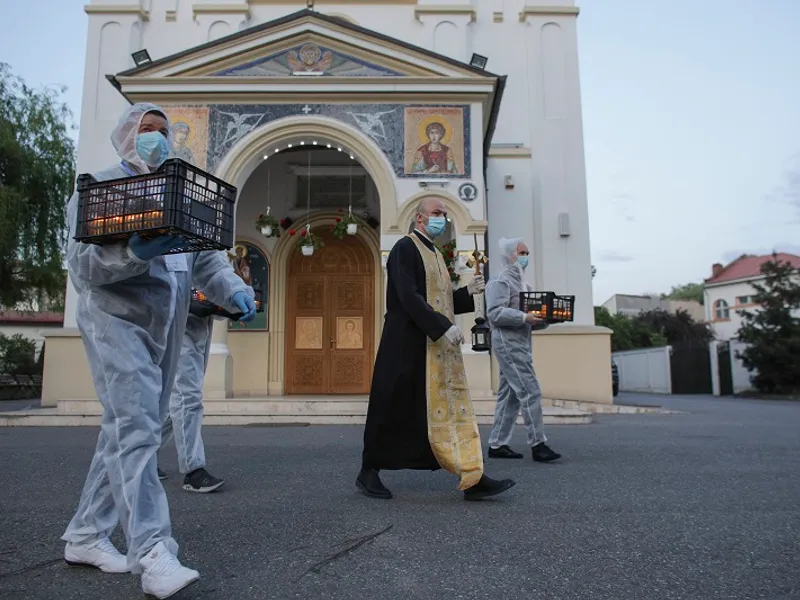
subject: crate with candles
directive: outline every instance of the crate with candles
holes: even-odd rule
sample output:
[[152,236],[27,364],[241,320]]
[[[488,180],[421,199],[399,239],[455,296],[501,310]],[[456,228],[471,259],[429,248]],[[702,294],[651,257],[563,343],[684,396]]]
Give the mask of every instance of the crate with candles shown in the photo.
[[520,293],[520,310],[531,314],[552,324],[573,321],[575,296],[557,295],[551,292],[524,291]]
[[98,181],[88,173],[78,176],[78,207],[76,240],[81,242],[102,245],[125,241],[136,232],[145,239],[167,234],[180,237],[185,242],[169,253],[180,253],[230,249],[233,245],[234,210],[237,188],[180,159],[167,159],[157,172],[104,181]]
[[[199,317],[218,316],[227,318],[236,321],[242,317],[243,313],[232,313],[220,306],[211,303],[203,293],[193,288],[190,306],[190,313]],[[264,311],[264,305],[259,293],[256,293],[255,303],[257,313]]]

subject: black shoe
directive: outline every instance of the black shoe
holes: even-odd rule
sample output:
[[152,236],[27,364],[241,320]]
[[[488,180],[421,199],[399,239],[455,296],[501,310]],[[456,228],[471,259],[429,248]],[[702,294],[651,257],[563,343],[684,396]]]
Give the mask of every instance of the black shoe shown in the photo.
[[561,454],[555,452],[544,443],[540,443],[532,447],[532,457],[534,461],[546,463],[554,461],[561,458]]
[[362,468],[357,478],[356,483],[357,488],[369,497],[380,499],[391,499],[393,496],[390,490],[384,486],[378,474],[378,470]]
[[224,480],[217,478],[208,473],[203,467],[188,474],[184,477],[183,489],[187,491],[201,493],[210,493],[220,488],[225,483]]
[[488,451],[488,458],[494,458],[521,459],[523,458],[523,454],[514,451],[507,445],[503,445],[498,448],[494,448],[490,447]]
[[474,486],[464,491],[464,499],[468,501],[475,501],[480,500],[503,493],[514,486],[516,482],[510,479],[499,480],[495,480],[483,475],[478,483]]
[[158,479],[161,480],[167,479],[167,474],[159,468],[157,468],[158,475]]

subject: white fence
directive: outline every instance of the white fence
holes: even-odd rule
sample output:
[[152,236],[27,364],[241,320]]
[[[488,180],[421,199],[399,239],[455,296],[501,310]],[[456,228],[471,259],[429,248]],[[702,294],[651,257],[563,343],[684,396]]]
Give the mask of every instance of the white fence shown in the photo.
[[667,394],[671,394],[672,390],[671,377],[670,346],[655,348],[649,348],[611,353],[617,365],[621,391]]

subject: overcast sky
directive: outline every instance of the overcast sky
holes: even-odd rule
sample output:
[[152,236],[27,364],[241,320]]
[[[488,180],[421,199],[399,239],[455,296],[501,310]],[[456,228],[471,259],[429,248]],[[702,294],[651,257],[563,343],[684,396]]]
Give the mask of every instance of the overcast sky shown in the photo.
[[[744,252],[769,253],[775,248],[800,254],[800,34],[800,0],[762,0],[758,3],[735,0],[583,0],[578,25],[593,263],[597,268],[593,299],[599,304],[615,293],[667,292],[672,285],[708,278],[712,262],[727,262]],[[66,100],[79,119],[87,18],[81,0],[36,0],[37,11],[10,10],[11,0],[0,0],[4,13],[0,25],[0,59],[31,84],[66,84]]]

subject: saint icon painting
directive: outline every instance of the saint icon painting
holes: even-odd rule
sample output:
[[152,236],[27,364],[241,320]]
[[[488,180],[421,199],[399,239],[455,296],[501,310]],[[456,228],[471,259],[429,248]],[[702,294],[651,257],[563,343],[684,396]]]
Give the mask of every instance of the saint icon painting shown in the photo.
[[406,175],[463,175],[465,171],[464,156],[464,109],[459,107],[406,107],[404,113],[404,126],[405,160],[404,171]]

